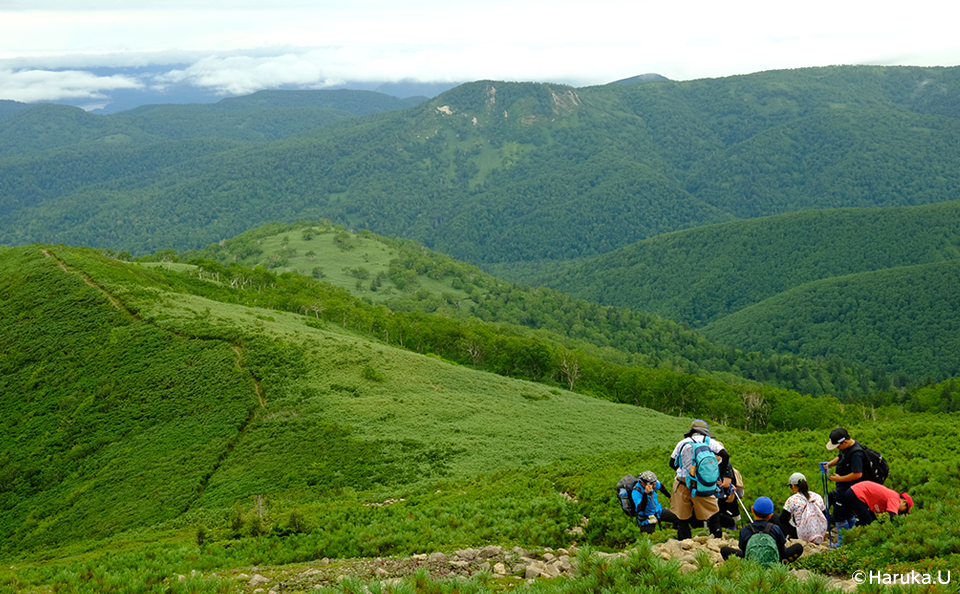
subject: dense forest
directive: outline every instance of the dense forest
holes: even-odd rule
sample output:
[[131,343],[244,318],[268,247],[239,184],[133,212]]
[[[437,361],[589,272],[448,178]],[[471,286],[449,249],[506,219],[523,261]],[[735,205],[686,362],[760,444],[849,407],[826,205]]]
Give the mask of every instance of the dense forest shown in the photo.
[[[261,138],[303,131],[265,115],[239,133],[238,122],[257,113],[256,102],[211,111],[197,132],[243,143],[228,151],[216,143],[206,156],[177,159],[186,126],[164,122],[166,107],[101,117],[52,105],[19,110],[0,122],[0,134],[9,148],[20,144],[34,152],[0,159],[5,214],[0,230],[0,242],[11,244],[39,241],[92,245],[140,254],[168,248],[184,250],[234,236],[263,221],[328,218],[346,226],[415,239],[457,258],[475,264],[593,256],[657,235],[700,225],[798,210],[854,206],[905,206],[948,201],[957,195],[960,70],[949,68],[833,67],[772,72],[704,81],[615,84],[577,89],[558,85],[485,81],[465,84],[415,106],[331,122],[296,136],[264,143],[244,135],[249,127]],[[169,152],[168,165],[135,172],[138,157],[82,155],[108,144],[118,151],[137,151],[158,142]],[[62,140],[43,133],[46,118],[56,118]],[[61,154],[74,157],[73,166],[64,166]]]

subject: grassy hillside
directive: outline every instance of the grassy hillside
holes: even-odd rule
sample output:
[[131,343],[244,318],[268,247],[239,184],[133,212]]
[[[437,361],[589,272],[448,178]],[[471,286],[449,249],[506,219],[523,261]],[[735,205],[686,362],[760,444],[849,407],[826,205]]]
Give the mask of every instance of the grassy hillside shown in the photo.
[[[0,225],[0,241],[7,243],[52,242],[84,243],[139,253],[168,248],[183,250],[234,236],[264,221],[328,218],[347,226],[415,239],[460,259],[476,263],[564,259],[601,254],[656,235],[700,225],[798,210],[851,206],[905,206],[947,201],[958,195],[960,69],[950,68],[834,67],[771,72],[721,79],[683,82],[665,81],[575,89],[559,85],[484,81],[462,85],[416,107],[344,120],[293,138],[247,146],[146,175],[105,179],[77,187],[76,172],[27,163],[28,173],[12,179],[4,199],[17,204]],[[21,185],[54,175],[62,179],[63,191],[45,196],[43,202],[17,203]],[[253,132],[269,138],[268,128],[298,132],[296,123],[267,122],[260,126],[244,126],[224,115],[234,134]],[[159,109],[152,130],[180,129]],[[133,120],[118,113],[111,122]]]
[[[4,517],[4,549],[8,552],[103,537],[209,510],[227,509],[258,494],[304,502],[346,490],[375,490],[385,496],[441,478],[462,479],[480,473],[662,442],[683,429],[688,421],[451,365],[435,359],[370,342],[333,325],[308,327],[305,316],[253,309],[170,292],[162,276],[136,266],[123,266],[88,251],[32,247],[3,249],[2,366],[3,415],[2,462]],[[555,420],[547,426],[539,421],[546,415]]]
[[875,366],[901,370],[915,378],[929,377],[936,381],[960,375],[960,320],[957,316],[960,306],[960,260],[904,267],[837,277],[801,285],[722,318],[704,327],[703,332],[714,339],[752,349],[792,352],[808,357],[844,356]]
[[[297,279],[257,273],[238,291],[226,275],[173,263],[130,264],[79,247],[34,246],[0,249],[0,387],[3,392],[0,439],[0,502],[4,503],[1,587],[16,592],[244,591],[239,571],[283,571],[268,566],[361,556],[382,557],[494,544],[555,548],[576,543],[608,548],[631,546],[638,535],[613,500],[611,487],[621,475],[651,468],[666,480],[668,453],[691,421],[534,383],[499,376],[370,340],[370,329],[318,319],[318,315],[280,311],[279,290]],[[873,411],[875,419],[849,425],[855,436],[885,453],[891,460],[890,486],[914,493],[918,511],[896,525],[881,524],[858,533],[842,551],[808,561],[811,568],[848,574],[857,569],[946,569],[956,562],[956,458],[942,443],[957,440],[957,426],[949,416],[911,415],[892,407]],[[751,499],[765,493],[782,500],[782,478],[799,469],[815,477],[816,462],[824,457],[825,430],[752,435],[713,424],[747,481]],[[843,418],[825,400],[793,413]],[[688,579],[665,567],[655,570],[678,585]],[[734,579],[704,568],[703,580]],[[738,590],[725,580],[712,589],[719,594]]]
[[294,272],[337,285],[369,303],[382,304],[395,311],[436,313],[460,320],[505,323],[527,329],[527,333],[617,364],[684,371],[733,383],[752,380],[815,395],[831,394],[846,401],[889,388],[893,379],[883,371],[833,357],[829,361],[765,355],[707,340],[697,331],[658,316],[642,314],[634,310],[576,300],[554,290],[510,285],[471,266],[430,250],[414,242],[381,237],[370,232],[352,233],[327,221],[267,225],[197,251],[177,255],[169,250],[144,259],[160,261],[195,261],[198,257],[213,260],[223,266],[233,263],[250,267],[263,266],[276,273]]

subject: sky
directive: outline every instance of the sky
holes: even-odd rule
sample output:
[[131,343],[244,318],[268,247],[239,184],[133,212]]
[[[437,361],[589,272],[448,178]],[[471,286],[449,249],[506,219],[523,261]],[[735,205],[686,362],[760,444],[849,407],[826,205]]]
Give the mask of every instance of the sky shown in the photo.
[[242,95],[271,88],[331,88],[350,82],[464,82],[483,79],[566,83],[576,86],[599,84],[653,72],[677,80],[727,76],[776,69],[843,64],[951,66],[960,64],[960,3],[925,0],[909,2],[842,0],[796,2],[675,0],[487,0],[467,3],[448,0],[148,0],[0,0],[0,98],[24,102],[74,100],[104,103],[119,92],[161,93],[178,87],[216,96]]

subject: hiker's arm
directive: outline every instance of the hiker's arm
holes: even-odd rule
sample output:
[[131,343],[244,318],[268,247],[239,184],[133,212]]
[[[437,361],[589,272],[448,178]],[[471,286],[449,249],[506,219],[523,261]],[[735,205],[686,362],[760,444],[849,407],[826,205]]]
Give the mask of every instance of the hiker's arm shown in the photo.
[[828,468],[837,466],[839,460],[839,456],[831,460],[826,463],[826,465]]
[[829,480],[836,482],[848,482],[855,481],[862,477],[862,473],[852,473],[845,475],[837,475],[833,474],[828,476]]
[[732,482],[733,472],[732,468],[729,462],[729,455],[725,448],[715,454],[720,458],[719,469],[722,480],[721,487],[725,488],[729,487]]
[[659,488],[659,492],[662,494],[669,500],[671,496],[671,493],[666,490],[665,486],[661,484]]

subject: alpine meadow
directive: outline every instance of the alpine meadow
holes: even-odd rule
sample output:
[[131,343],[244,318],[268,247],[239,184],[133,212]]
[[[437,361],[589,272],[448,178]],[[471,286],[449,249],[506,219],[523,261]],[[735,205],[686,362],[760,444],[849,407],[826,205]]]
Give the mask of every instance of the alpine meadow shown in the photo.
[[[651,74],[583,89],[551,83],[475,81],[430,98],[402,99],[365,91],[264,91],[207,105],[151,105],[103,116],[59,104],[0,103],[0,592],[47,593],[531,593],[960,592],[960,156],[960,68],[837,66],[678,82]],[[832,519],[826,542],[803,543],[800,559],[765,567],[752,558],[724,557],[761,496],[772,498],[778,519],[797,471],[826,501],[828,439],[839,426],[890,464],[885,487],[910,496],[910,513],[853,526]],[[699,426],[704,421],[744,480],[736,518],[719,539],[700,521],[687,541],[665,516],[647,533],[622,512],[615,487],[623,475],[652,471],[671,492],[674,446]]]

